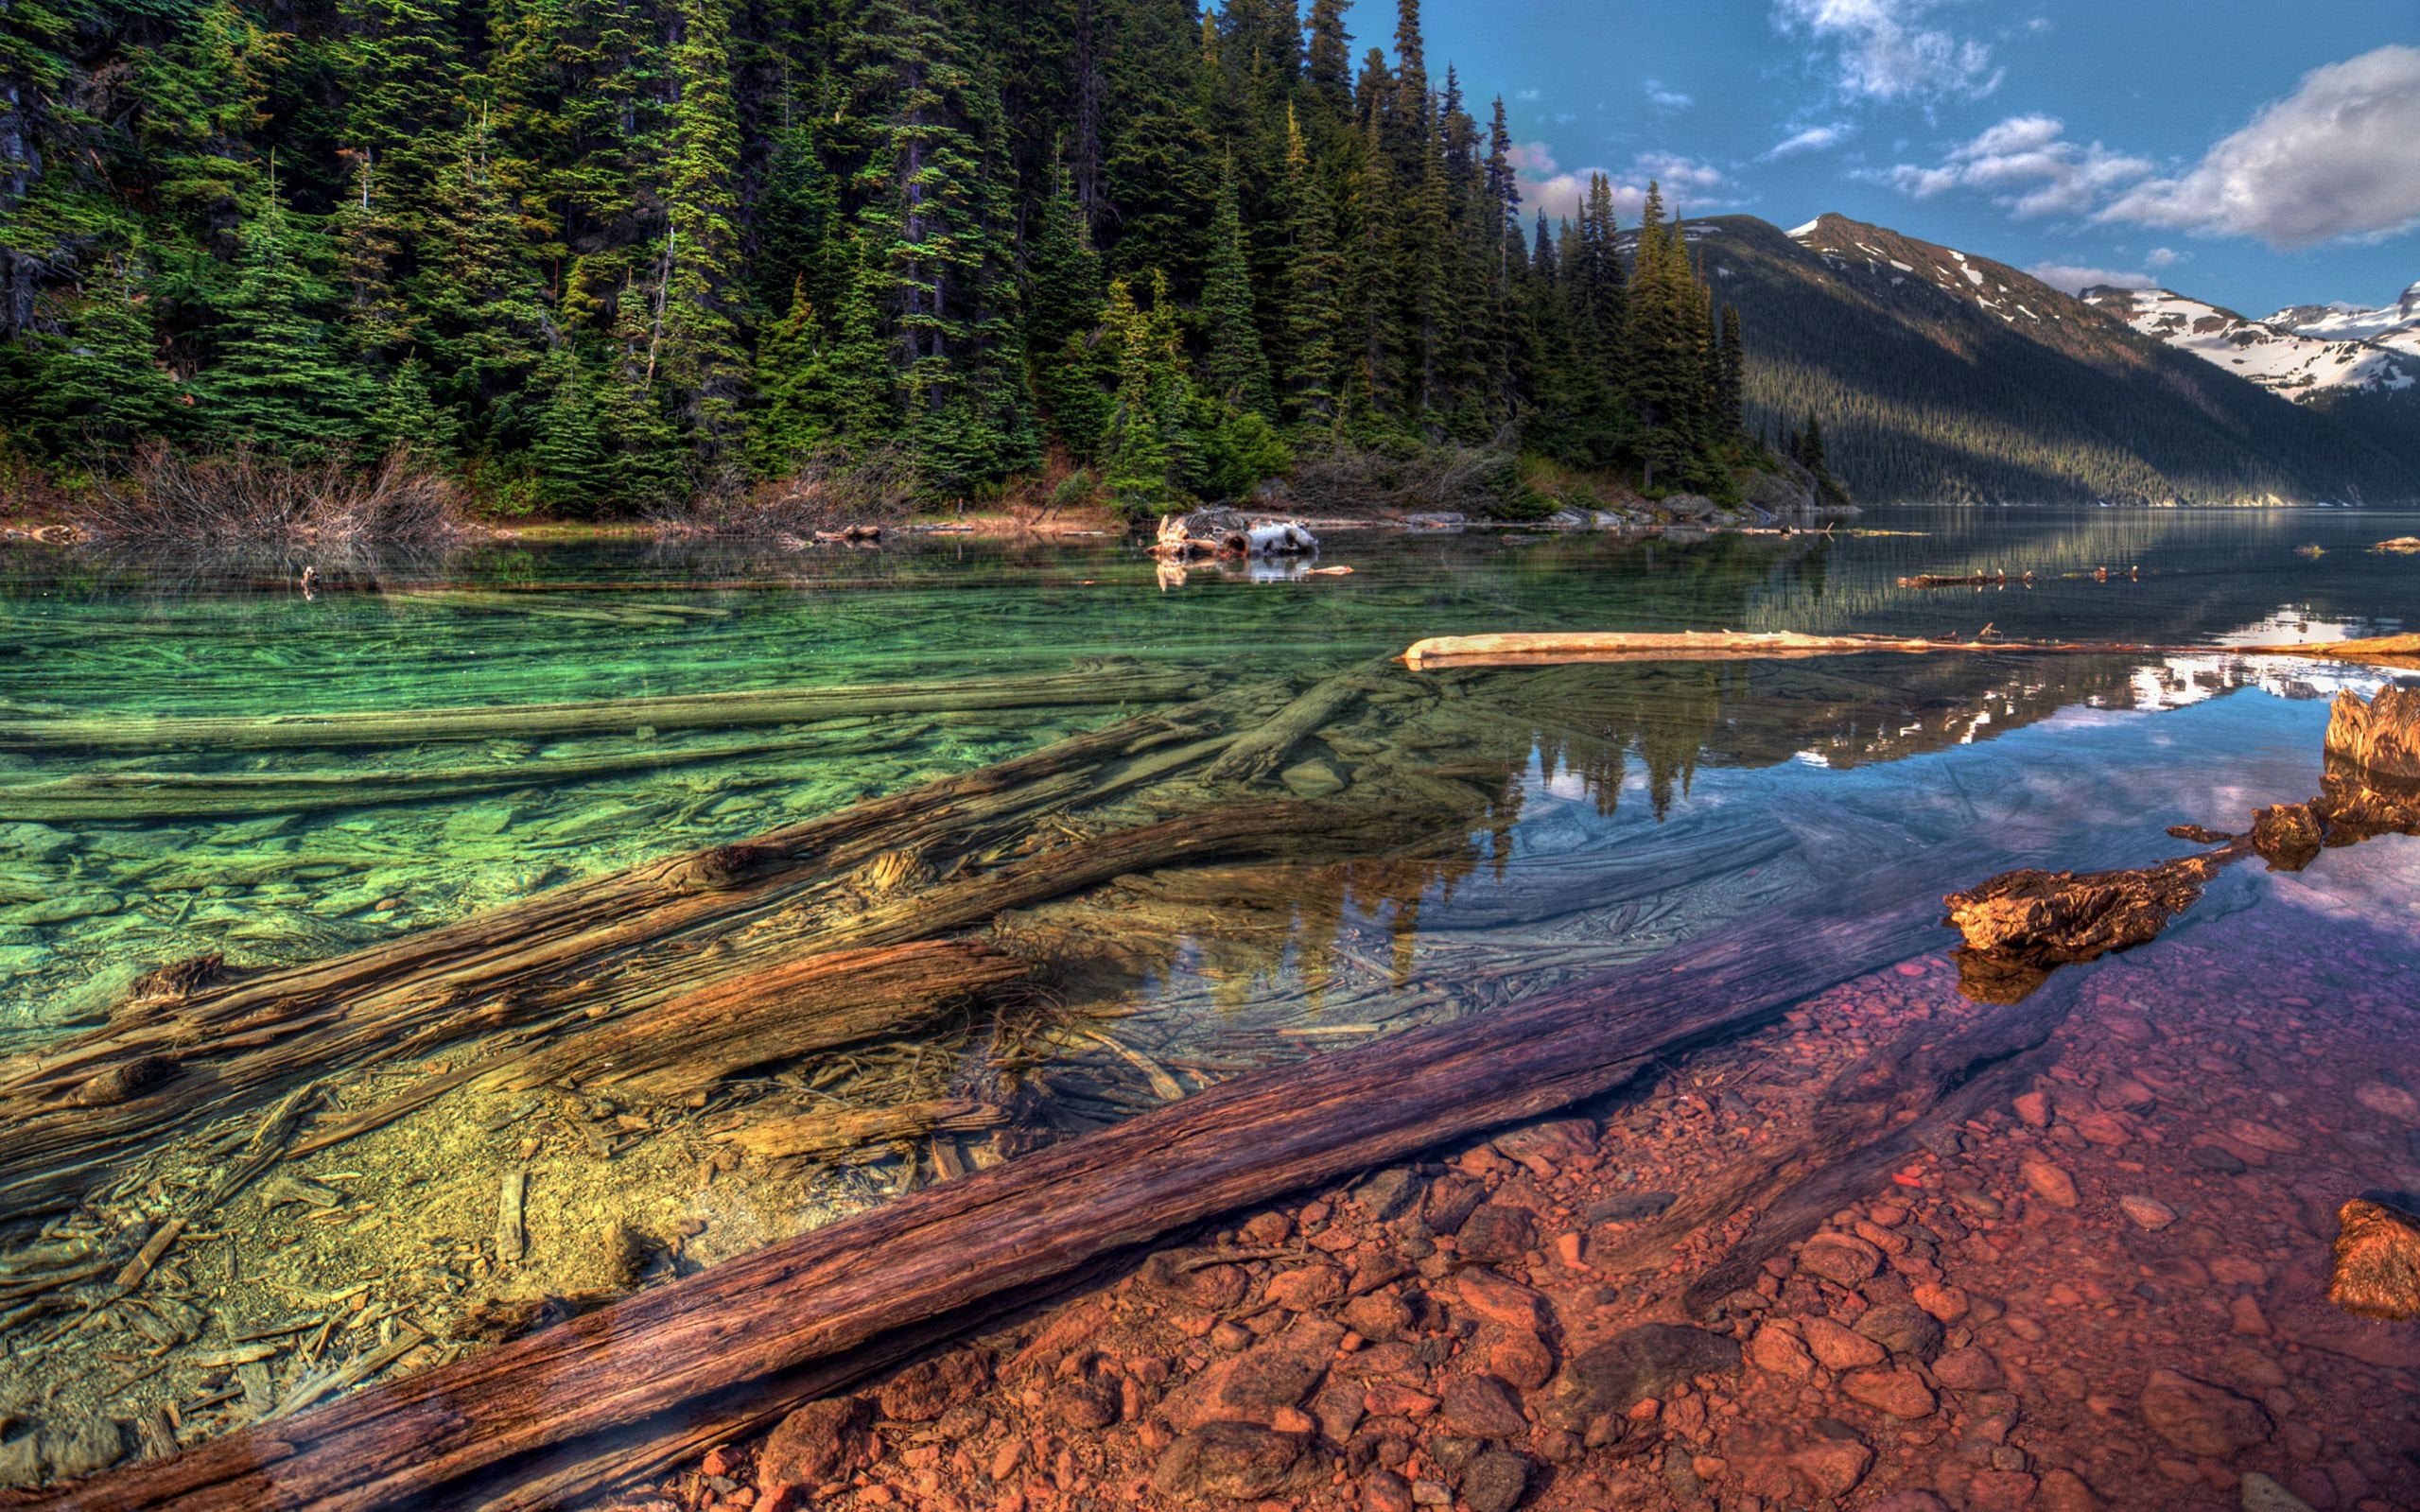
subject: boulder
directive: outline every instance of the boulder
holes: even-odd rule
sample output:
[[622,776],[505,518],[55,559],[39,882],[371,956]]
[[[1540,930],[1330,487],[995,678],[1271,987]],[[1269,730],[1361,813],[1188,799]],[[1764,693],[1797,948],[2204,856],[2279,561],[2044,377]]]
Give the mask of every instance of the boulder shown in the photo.
[[2333,1245],[2327,1296],[2336,1306],[2361,1316],[2390,1320],[2420,1319],[2420,1216],[2372,1197],[2358,1197],[2343,1204],[2338,1213],[2340,1230]]

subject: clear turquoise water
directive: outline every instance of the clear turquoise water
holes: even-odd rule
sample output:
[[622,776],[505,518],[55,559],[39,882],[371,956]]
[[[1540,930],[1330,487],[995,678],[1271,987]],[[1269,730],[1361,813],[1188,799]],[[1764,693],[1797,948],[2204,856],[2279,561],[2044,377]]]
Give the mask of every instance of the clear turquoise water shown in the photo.
[[[420,709],[827,685],[1025,677],[1124,658],[1219,686],[1345,665],[1436,634],[1542,629],[1732,629],[2103,638],[2214,647],[2211,660],[1918,661],[1604,671],[1593,683],[1620,715],[1593,735],[1589,761],[1628,763],[1611,829],[1574,832],[1560,816],[1568,790],[1604,787],[1523,733],[1487,756],[1530,767],[1517,847],[1563,846],[1619,856],[1628,825],[1660,825],[1666,846],[1715,812],[1753,829],[1872,791],[1892,814],[2054,769],[2072,794],[2089,773],[2177,800],[2240,785],[2230,765],[2284,747],[2308,767],[2325,707],[2289,695],[2336,686],[2343,671],[2223,664],[2220,645],[2395,631],[2420,607],[2420,563],[2365,549],[2415,521],[2356,512],[2060,511],[1876,510],[1829,535],[1636,541],[1517,534],[1334,536],[1323,561],[1353,574],[1281,581],[1198,569],[1175,587],[1131,545],[1103,541],[1028,549],[938,538],[853,553],[659,546],[506,547],[328,571],[306,596],[295,562],[176,565],[20,548],[0,571],[0,703],[22,714],[112,718]],[[0,753],[0,785],[102,772],[348,773],[526,765],[526,788],[311,813],[27,822],[0,800],[0,1030],[19,1039],[94,1014],[143,965],[214,948],[242,965],[305,960],[505,902],[548,885],[759,831],[936,774],[998,762],[1118,713],[1090,705],[879,718],[775,754],[696,760],[690,751],[731,738],[716,730],[343,751],[90,750],[56,743]],[[2179,703],[2197,682],[2264,688],[2224,702],[2261,718],[2152,718],[2142,729],[2194,734],[2191,763],[2109,766],[2075,711]],[[560,782],[548,762],[635,752],[642,739],[668,755],[661,768]],[[2032,587],[1911,590],[1897,578],[2000,571],[2036,574]],[[2011,743],[2008,732],[2046,719],[2058,737]],[[1812,884],[1766,873],[1756,895]],[[1889,834],[1890,817],[1842,818]],[[2057,826],[2098,847],[2098,829]]]

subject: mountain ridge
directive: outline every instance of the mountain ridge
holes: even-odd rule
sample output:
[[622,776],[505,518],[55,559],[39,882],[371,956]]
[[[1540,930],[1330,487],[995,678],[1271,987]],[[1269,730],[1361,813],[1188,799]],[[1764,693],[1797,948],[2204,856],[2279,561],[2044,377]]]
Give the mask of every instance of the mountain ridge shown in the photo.
[[1832,467],[1860,496],[1986,502],[2118,501],[2167,504],[2400,503],[2420,498],[2420,432],[2400,437],[2394,426],[2350,423],[2328,409],[2296,405],[2202,358],[2140,332],[2115,311],[2084,303],[2006,263],[1831,213],[1786,232],[1749,215],[1690,221],[1692,247],[1719,300],[1738,305],[1750,332],[1746,386],[1750,424],[1775,435],[1812,412],[1821,421]]

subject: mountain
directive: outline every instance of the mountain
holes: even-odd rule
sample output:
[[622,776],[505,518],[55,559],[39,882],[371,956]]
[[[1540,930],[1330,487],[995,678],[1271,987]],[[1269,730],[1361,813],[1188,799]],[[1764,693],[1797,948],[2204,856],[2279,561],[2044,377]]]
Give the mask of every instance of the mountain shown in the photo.
[[2082,302],[2115,313],[2139,332],[2194,355],[2287,398],[2304,402],[2335,397],[2338,392],[2391,393],[2420,385],[2420,318],[2407,334],[2414,343],[2409,352],[2354,336],[2344,325],[2364,322],[2382,332],[2394,327],[2376,311],[2346,312],[2305,305],[2262,322],[2164,288],[2133,289],[2096,286],[2082,290]]
[[2420,356],[2420,281],[2406,287],[2394,304],[2374,308],[2342,304],[2289,306],[2269,317],[2265,323],[2321,339],[2368,341]]
[[1821,421],[1831,467],[1863,498],[2054,503],[2102,499],[2154,503],[2404,502],[2420,498],[2420,428],[2352,424],[2327,408],[2293,405],[2191,354],[2137,332],[2119,312],[2074,299],[2011,266],[1830,214],[1786,233],[1750,216],[1718,217],[1688,224],[1692,246],[1718,300],[1738,306],[1748,330],[1748,423],[1774,434],[1812,412]]

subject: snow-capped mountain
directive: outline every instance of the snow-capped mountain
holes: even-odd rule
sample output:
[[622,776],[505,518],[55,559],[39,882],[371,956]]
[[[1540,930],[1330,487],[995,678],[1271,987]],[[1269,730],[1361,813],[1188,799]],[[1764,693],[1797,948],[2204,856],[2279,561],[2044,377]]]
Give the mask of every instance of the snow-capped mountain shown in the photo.
[[[2263,322],[2161,287],[2136,290],[2096,286],[2082,291],[2082,301],[2122,317],[2137,331],[2192,354],[2298,403],[2353,392],[2395,392],[2420,385],[2420,309],[2405,331],[2416,343],[2409,347],[2369,339],[2327,324],[2328,318],[2366,322],[2382,332],[2396,327],[2387,311],[2350,311],[2323,306],[2298,307],[2280,316],[2315,313],[2320,317],[2301,328],[2275,319]],[[2405,307],[2420,303],[2420,285],[2404,296]]]
[[2406,287],[2396,304],[2378,307],[2365,307],[2341,302],[2329,304],[2290,306],[2271,316],[2265,323],[2327,341],[2362,340],[2384,345],[2420,357],[2420,282]]

